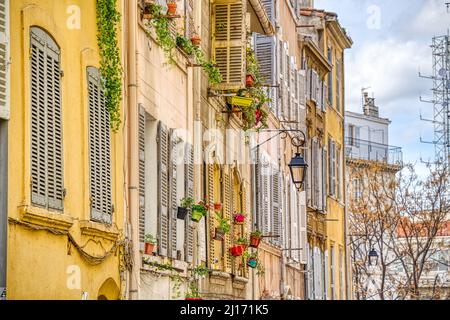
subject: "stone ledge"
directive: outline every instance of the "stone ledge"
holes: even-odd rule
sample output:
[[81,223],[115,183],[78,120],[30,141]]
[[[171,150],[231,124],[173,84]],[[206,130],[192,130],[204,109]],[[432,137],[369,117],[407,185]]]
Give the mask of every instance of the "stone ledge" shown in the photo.
[[235,276],[233,279],[233,288],[241,290],[245,289],[246,286],[249,281],[248,279],[243,277]]
[[218,285],[225,286],[228,280],[231,279],[231,275],[228,273],[220,271],[211,271],[210,274],[210,283],[213,284]]
[[55,229],[66,232],[73,226],[74,220],[72,217],[61,213],[52,212],[42,208],[29,206],[28,205],[20,208],[20,211],[22,220],[33,225],[49,228]]
[[112,241],[116,241],[119,235],[119,231],[116,225],[107,225],[102,223],[86,220],[80,221],[80,226],[81,234],[87,236],[95,236]]

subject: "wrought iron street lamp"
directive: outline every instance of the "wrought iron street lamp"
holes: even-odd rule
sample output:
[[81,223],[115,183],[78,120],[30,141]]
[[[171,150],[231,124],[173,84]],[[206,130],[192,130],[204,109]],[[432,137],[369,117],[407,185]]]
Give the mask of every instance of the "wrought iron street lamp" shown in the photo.
[[372,249],[368,255],[369,264],[370,266],[374,266],[378,264],[378,260],[379,256],[377,252],[373,247]]
[[308,165],[303,157],[300,153],[300,149],[304,144],[306,140],[303,131],[302,133],[304,138],[301,142],[297,137],[292,138],[292,142],[293,146],[297,147],[297,150],[294,157],[293,157],[288,165],[291,173],[291,177],[294,184],[299,192],[302,187],[306,176]]

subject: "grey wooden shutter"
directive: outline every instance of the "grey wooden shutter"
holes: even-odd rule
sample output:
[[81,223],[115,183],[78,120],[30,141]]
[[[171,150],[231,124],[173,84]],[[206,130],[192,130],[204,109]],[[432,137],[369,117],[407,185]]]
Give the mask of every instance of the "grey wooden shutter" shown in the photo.
[[273,24],[275,20],[274,2],[274,0],[261,0],[262,3],[265,9],[269,19]]
[[306,194],[305,192],[301,192],[299,196],[300,212],[300,246],[302,249],[300,252],[300,262],[304,264],[308,263],[307,262],[307,222],[306,201]]
[[283,242],[279,241],[282,239],[281,220],[281,200],[280,195],[281,197],[280,189],[281,185],[280,176],[278,170],[273,170],[271,178],[271,184],[272,182],[271,191],[271,211],[272,215],[271,224],[272,224],[271,229],[274,235],[279,235],[281,238],[272,238],[272,244],[279,245]]
[[144,243],[145,231],[145,171],[146,167],[145,162],[145,139],[146,117],[146,113],[143,107],[141,105],[139,108],[139,122],[138,126],[139,134],[139,239],[140,243]]
[[63,199],[64,195],[63,182],[62,128],[61,99],[61,86],[60,51],[57,45],[49,35],[40,28],[32,27],[30,31],[31,36],[30,40],[31,88],[31,163],[32,203],[49,208],[59,210],[63,210]]
[[262,184],[261,188],[262,198],[262,230],[265,234],[269,233],[270,229],[270,179],[269,181],[270,173],[270,167],[267,160],[263,157],[263,167],[261,180]]
[[193,11],[194,7],[194,0],[185,0],[185,37],[189,39],[190,38],[191,38],[195,30],[194,19],[194,15]]
[[328,180],[327,173],[327,151],[324,147],[323,151],[322,162],[323,168],[322,166],[323,174],[323,188],[322,192],[323,202],[323,211],[326,211],[327,209],[327,184]]
[[262,190],[262,159],[261,154],[259,151],[256,156],[257,157],[255,165],[255,184],[258,191],[256,195],[256,200],[254,222],[254,226],[255,224],[257,229],[262,230],[262,207],[263,209],[262,200],[263,202],[261,190]]
[[170,200],[170,220],[169,225],[170,251],[173,259],[177,259],[177,222],[178,200],[177,196],[178,192],[177,185],[177,174],[178,152],[178,147],[179,139],[175,131],[172,128],[170,136],[170,156],[169,154],[170,162],[169,166],[170,168],[169,176]]
[[110,130],[109,113],[106,104],[106,100],[99,71],[97,68],[87,67],[88,83],[89,125],[89,153],[90,193],[91,219],[100,222],[111,223],[112,213],[111,181]]
[[159,122],[158,127],[157,141],[158,175],[158,253],[163,256],[168,256],[169,236],[169,176],[168,178],[169,170],[169,150],[168,152],[169,144],[169,133],[166,126],[161,122]]
[[336,60],[336,102],[336,107],[339,113],[340,111],[341,113],[341,83],[341,64],[340,60]]
[[4,119],[8,120],[10,115],[9,98],[9,31],[9,0],[0,0],[0,119]]
[[275,38],[273,37],[266,36],[255,34],[254,38],[255,42],[255,56],[259,64],[261,77],[263,78],[263,83],[273,85],[275,78]]
[[[186,143],[186,152],[185,175],[185,196],[188,197],[194,198],[194,149],[192,144]],[[189,213],[186,217],[185,224],[185,258],[186,262],[191,263],[193,262],[194,246],[194,223],[191,219],[192,211],[189,209]]]

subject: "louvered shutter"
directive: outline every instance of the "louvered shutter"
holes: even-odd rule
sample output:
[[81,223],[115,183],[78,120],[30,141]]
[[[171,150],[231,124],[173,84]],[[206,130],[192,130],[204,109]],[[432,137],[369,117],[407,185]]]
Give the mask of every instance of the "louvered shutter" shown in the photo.
[[194,5],[194,0],[185,0],[185,37],[189,39],[191,38],[195,30],[194,19],[194,11],[193,13]]
[[255,34],[254,38],[255,44],[255,56],[258,62],[260,69],[260,74],[263,80],[263,83],[272,85],[274,83],[275,73],[275,38],[273,37],[266,36]]
[[321,91],[322,97],[322,111],[325,112],[327,111],[327,101],[326,97],[327,89],[326,82],[324,81],[321,82],[322,88],[322,93]]
[[161,122],[159,122],[158,127],[157,141],[158,175],[158,249],[159,255],[166,256],[168,255],[169,239],[169,177],[169,134],[167,127]]
[[318,208],[319,210],[323,210],[323,176],[324,178],[323,171],[323,162],[322,164],[323,158],[323,151],[319,143],[318,142],[316,151],[317,153],[317,166],[318,184],[317,189],[318,187],[318,195],[317,193],[318,201]]
[[262,190],[263,182],[262,171],[263,173],[262,166],[262,157],[260,152],[258,152],[256,156],[257,157],[255,165],[255,185],[258,191],[256,195],[255,217],[253,218],[255,219],[254,224],[255,224],[257,229],[262,230],[263,222],[262,223],[263,209],[263,197]]
[[[299,210],[298,193],[295,187],[295,186],[292,185],[291,192],[291,213],[293,225],[292,233],[293,243],[293,248],[296,249],[299,247],[300,224],[299,217]],[[298,250],[292,251],[292,255],[296,261],[299,261],[300,255]]]
[[312,159],[312,143],[310,143],[310,145],[305,151],[305,162],[309,164],[307,168],[307,174],[305,180],[305,187],[306,193],[307,205],[312,206],[312,193],[313,189],[312,188],[312,174],[313,170]]
[[324,257],[324,295],[324,299],[327,300],[329,299],[329,288],[328,283],[329,279],[328,268],[328,252],[329,251],[325,250]]
[[307,222],[306,201],[306,194],[303,190],[303,192],[301,192],[299,196],[300,210],[300,248],[303,248],[300,252],[300,262],[304,264],[308,263],[307,262],[307,253],[308,255],[307,248]]
[[9,89],[10,91],[9,82],[9,16],[9,0],[0,0],[0,119],[8,120],[10,115],[9,98]]
[[262,197],[262,229],[263,233],[268,234],[270,231],[270,179],[269,181],[270,175],[270,166],[266,160],[263,163],[262,178],[261,176],[262,185],[261,189]]
[[[186,144],[186,152],[185,175],[185,196],[188,197],[194,198],[194,150],[192,144]],[[191,263],[193,262],[194,246],[194,233],[195,229],[194,227],[194,223],[191,219],[192,212],[190,209],[188,214],[185,219],[185,258],[186,262]]]
[[139,122],[138,126],[139,132],[139,240],[142,245],[144,243],[145,231],[145,136],[146,118],[146,114],[144,109],[141,105],[139,108]]
[[341,62],[338,60],[336,60],[336,107],[339,113],[340,111],[341,113]]
[[[216,260],[218,254],[215,249],[215,242],[213,238],[215,227],[216,220],[215,213],[209,213],[208,216],[208,228],[207,226],[208,232],[209,248],[209,257],[210,269],[216,264]],[[214,202],[214,165],[208,163],[207,168],[207,190],[208,202],[209,206],[213,206]]]
[[273,170],[273,174],[271,176],[271,184],[272,182],[271,191],[271,212],[272,216],[271,223],[272,224],[271,229],[274,235],[280,236],[280,238],[271,238],[271,242],[276,245],[280,245],[282,237],[281,224],[281,209],[280,186],[281,188],[280,181],[280,175],[278,170]]
[[322,160],[323,182],[322,196],[323,200],[322,199],[323,204],[323,208],[322,206],[323,211],[326,211],[327,209],[327,185],[328,181],[327,172],[327,151],[324,147],[323,151]]
[[299,73],[299,104],[302,109],[305,109],[306,107],[306,71],[304,70],[300,70]]
[[341,151],[340,146],[337,146],[336,149],[336,181],[337,195],[337,199],[340,200],[341,200],[341,157]]
[[34,26],[31,30],[31,116],[31,161],[32,203],[58,210],[63,210],[63,160],[62,155],[61,88],[60,51],[56,44],[46,32]]
[[306,69],[306,99],[308,100],[312,100],[311,90],[311,86],[312,80],[311,82],[312,73],[312,69],[308,69],[310,68]]
[[178,199],[177,195],[178,193],[177,184],[177,180],[178,148],[179,139],[175,131],[172,128],[170,135],[170,156],[169,154],[170,162],[169,166],[170,168],[169,176],[170,202],[170,219],[169,226],[170,249],[171,257],[175,259],[177,258],[177,221]]
[[217,0],[212,4],[213,27],[212,58],[217,64],[223,79],[222,83],[217,85],[217,89],[226,90],[240,89],[245,87],[246,53],[246,1],[242,0]]
[[109,117],[109,113],[106,104],[106,100],[99,71],[97,68],[89,67],[88,72],[89,111],[89,149],[90,181],[90,193],[91,219],[98,222],[111,223],[112,208],[111,191],[112,191],[111,182],[110,132]]
[[[225,169],[223,183],[224,185],[223,189],[224,197],[224,208],[223,215],[225,219],[229,219],[230,222],[232,217],[233,203],[233,182],[230,176],[230,173]],[[232,240],[233,230],[226,234],[224,240],[225,250],[224,254],[225,262],[225,271],[231,273],[233,268],[232,258],[230,253],[230,249],[232,245]]]
[[269,19],[272,22],[270,23],[274,23],[275,19],[274,1],[275,0],[261,0]]

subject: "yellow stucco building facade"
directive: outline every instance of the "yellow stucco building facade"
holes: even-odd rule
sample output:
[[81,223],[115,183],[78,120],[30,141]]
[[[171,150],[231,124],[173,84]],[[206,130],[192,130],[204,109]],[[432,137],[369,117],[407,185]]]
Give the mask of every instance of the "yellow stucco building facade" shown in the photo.
[[122,130],[113,133],[109,128],[109,119],[99,73],[99,53],[97,39],[96,0],[15,0],[10,2],[11,61],[11,111],[9,123],[8,158],[8,238],[7,299],[119,299],[121,289],[121,258],[124,220],[123,173],[123,145]]

